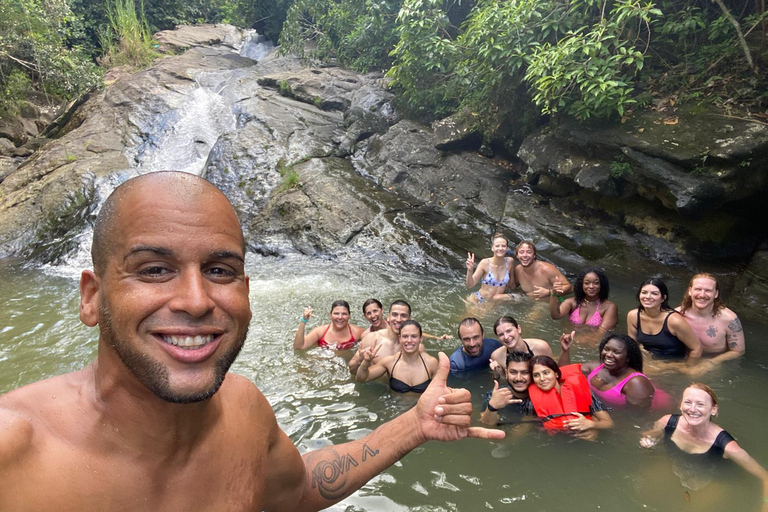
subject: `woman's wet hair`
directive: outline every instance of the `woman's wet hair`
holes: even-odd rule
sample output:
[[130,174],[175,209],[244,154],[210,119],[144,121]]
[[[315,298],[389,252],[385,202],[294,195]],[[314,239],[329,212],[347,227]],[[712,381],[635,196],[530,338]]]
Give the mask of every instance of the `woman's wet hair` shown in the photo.
[[378,300],[374,298],[373,298],[366,300],[363,304],[362,308],[364,315],[367,307],[372,304],[376,304],[377,305],[379,309],[383,309],[383,307],[382,303]]
[[556,373],[558,380],[561,379],[562,375],[561,371],[558,365],[552,357],[544,355],[538,355],[531,358],[530,363],[530,367],[532,374],[533,372],[534,365],[541,365],[545,366],[549,368]]
[[343,307],[347,309],[348,313],[351,312],[350,306],[348,302],[343,300],[337,300],[332,303],[331,308],[331,313],[337,307]]
[[690,294],[690,291],[693,285],[695,279],[709,279],[715,281],[715,292],[716,296],[713,301],[713,316],[717,316],[721,310],[725,308],[725,304],[721,300],[721,296],[718,281],[714,275],[707,273],[698,273],[692,277],[683,297],[680,307],[681,314],[685,314],[685,312],[692,308],[692,298]]
[[718,401],[717,396],[714,391],[711,387],[705,384],[697,382],[691,384],[685,389],[691,388],[698,389],[703,391],[707,393],[710,397],[712,401],[713,406],[718,405]]
[[495,335],[496,331],[499,325],[503,323],[507,323],[512,324],[515,328],[519,328],[518,322],[512,317],[510,316],[503,316],[496,320],[496,321],[493,326],[493,331]]
[[640,286],[637,291],[636,298],[639,304],[638,308],[640,311],[644,311],[644,307],[640,301],[640,294],[644,286],[648,285],[652,285],[658,288],[663,298],[661,306],[661,310],[672,310],[668,303],[669,297],[668,289],[665,283],[661,279],[656,277],[652,277],[645,280]]
[[608,299],[610,290],[608,278],[604,271],[602,269],[595,267],[588,267],[583,269],[576,279],[574,290],[574,297],[577,304],[581,304],[585,300],[586,295],[583,289],[584,280],[587,274],[591,273],[595,273],[598,277],[600,283],[599,300],[604,301]]
[[643,371],[643,360],[641,348],[635,340],[626,334],[608,333],[604,337],[600,343],[598,349],[599,358],[602,364],[602,352],[604,348],[609,341],[614,339],[622,342],[627,353],[627,365],[636,371],[642,373]]
[[412,319],[410,319],[403,322],[400,327],[400,332],[398,336],[402,335],[403,329],[408,326],[412,325],[418,327],[419,337],[423,336],[422,335],[422,328],[420,324],[416,321]]

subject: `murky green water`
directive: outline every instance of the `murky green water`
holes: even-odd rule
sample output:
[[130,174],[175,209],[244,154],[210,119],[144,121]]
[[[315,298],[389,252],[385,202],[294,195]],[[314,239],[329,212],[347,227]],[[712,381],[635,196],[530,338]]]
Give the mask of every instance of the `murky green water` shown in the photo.
[[[618,426],[594,444],[538,432],[497,442],[470,440],[447,444],[430,443],[416,450],[333,510],[369,510],[374,511],[437,510],[475,511],[484,510],[549,511],[561,510],[654,511],[688,510],[705,511],[758,510],[761,500],[758,482],[749,475],[726,464],[719,481],[687,496],[663,449],[647,452],[636,446],[640,432],[662,413],[640,418],[619,411],[612,414]],[[294,354],[291,341],[304,305],[313,304],[321,321],[332,300],[343,298],[353,304],[353,323],[366,325],[359,305],[373,295],[386,304],[403,297],[414,307],[414,317],[431,333],[452,332],[465,313],[463,279],[459,273],[452,279],[437,275],[411,275],[399,270],[352,261],[320,261],[297,257],[280,260],[249,255],[248,261],[254,317],[246,346],[233,369],[256,383],[272,404],[281,425],[302,451],[357,438],[411,406],[415,399],[391,394],[383,383],[354,384],[341,356],[319,349]],[[79,324],[77,282],[60,271],[19,270],[4,264],[0,269],[0,393],[49,376],[78,369],[95,357],[97,332]],[[768,422],[767,350],[763,343],[768,327],[745,323],[748,357],[703,379],[716,390],[721,400],[719,424],[729,430],[758,461],[768,466],[768,452],[763,429]],[[487,332],[497,316],[510,313],[522,322],[524,337],[540,337],[555,342],[565,323],[552,321],[543,305],[524,301],[480,313]],[[645,275],[622,275],[611,271],[613,298],[620,307],[620,329],[624,329],[625,313],[634,306],[635,288]],[[656,379],[659,385],[676,397],[689,381],[674,375]],[[461,384],[472,389],[477,408],[490,380],[486,374]],[[429,352],[452,351],[457,341],[426,342]],[[575,349],[574,361],[596,357],[596,348],[581,345]],[[670,281],[672,303],[679,301],[682,282]]]

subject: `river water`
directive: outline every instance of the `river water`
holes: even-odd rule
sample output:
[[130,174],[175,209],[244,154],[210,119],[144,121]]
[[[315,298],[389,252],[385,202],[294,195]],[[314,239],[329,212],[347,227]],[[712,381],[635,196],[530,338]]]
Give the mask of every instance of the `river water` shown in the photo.
[[[697,491],[684,488],[663,448],[645,452],[637,446],[640,432],[662,413],[634,416],[618,410],[612,414],[618,426],[592,443],[536,432],[499,441],[469,440],[446,444],[430,443],[416,450],[332,510],[408,511],[443,511],[516,510],[523,511],[588,510],[626,511],[711,510],[758,510],[761,501],[758,480],[726,463],[717,481]],[[317,348],[298,353],[292,351],[292,340],[303,306],[312,304],[318,315],[317,322],[324,321],[331,302],[342,297],[353,305],[353,324],[366,325],[359,306],[372,295],[386,304],[401,297],[413,304],[413,315],[430,334],[452,333],[466,313],[463,273],[417,274],[387,265],[349,260],[319,260],[296,256],[279,259],[249,254],[247,260],[254,316],[246,345],[232,370],[252,380],[270,400],[280,425],[303,452],[358,438],[413,405],[415,398],[392,394],[384,383],[355,384],[346,370],[344,355]],[[0,265],[0,294],[4,299],[0,314],[0,392],[82,367],[95,357],[97,332],[78,323],[77,267],[22,269],[7,262]],[[768,406],[765,402],[768,351],[762,342],[767,327],[745,323],[748,352],[746,358],[702,379],[715,389],[721,400],[719,424],[730,431],[758,461],[768,466],[768,448],[762,428],[768,421]],[[543,305],[526,300],[477,312],[489,332],[496,316],[510,313],[521,321],[524,336],[545,338],[553,344],[567,323],[552,321]],[[635,287],[645,277],[616,269],[611,273],[613,297],[620,307],[620,330],[624,330],[626,310],[634,306]],[[459,383],[472,390],[477,422],[483,392],[491,388],[487,373]],[[677,375],[665,375],[655,380],[676,398],[688,381]],[[457,341],[427,341],[428,352],[453,351]],[[574,361],[596,357],[596,348],[584,343],[575,348]],[[673,279],[670,283],[672,303],[679,301],[682,282]]]

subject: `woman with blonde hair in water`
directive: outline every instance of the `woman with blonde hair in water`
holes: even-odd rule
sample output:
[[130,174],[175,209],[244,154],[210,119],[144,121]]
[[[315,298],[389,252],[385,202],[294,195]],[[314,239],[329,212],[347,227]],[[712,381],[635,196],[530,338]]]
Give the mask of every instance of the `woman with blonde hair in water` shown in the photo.
[[475,270],[475,253],[468,253],[466,263],[466,275],[465,284],[468,289],[474,288],[481,281],[481,288],[469,296],[468,301],[478,304],[486,302],[510,300],[511,296],[505,292],[506,288],[514,289],[516,285],[514,274],[514,258],[506,256],[508,248],[508,239],[500,233],[495,233],[492,237],[491,249],[494,256],[481,260]]

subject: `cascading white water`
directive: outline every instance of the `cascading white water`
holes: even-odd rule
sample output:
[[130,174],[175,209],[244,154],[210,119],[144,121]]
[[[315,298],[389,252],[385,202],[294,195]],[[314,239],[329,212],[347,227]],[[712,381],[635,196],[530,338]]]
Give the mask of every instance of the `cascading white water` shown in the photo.
[[[211,151],[220,137],[236,129],[236,116],[232,100],[225,93],[231,77],[231,71],[203,72],[196,76],[195,83],[183,97],[172,99],[178,105],[141,124],[142,135],[140,144],[126,148],[126,155],[132,166],[128,169],[117,171],[108,177],[95,179],[94,185],[95,189],[94,200],[97,205],[93,213],[98,213],[102,203],[117,186],[131,177],[157,171],[172,170],[201,175]],[[78,240],[78,248],[57,265],[46,265],[45,269],[56,274],[76,278],[82,269],[91,267],[90,249],[93,229],[87,225],[80,233],[71,235]],[[274,48],[273,44],[252,30],[248,32],[239,51],[240,55],[254,60],[261,59]]]

